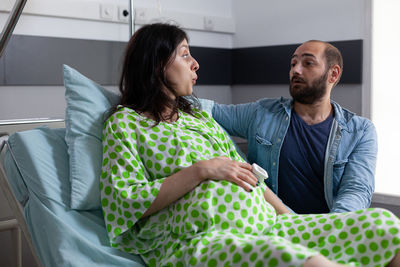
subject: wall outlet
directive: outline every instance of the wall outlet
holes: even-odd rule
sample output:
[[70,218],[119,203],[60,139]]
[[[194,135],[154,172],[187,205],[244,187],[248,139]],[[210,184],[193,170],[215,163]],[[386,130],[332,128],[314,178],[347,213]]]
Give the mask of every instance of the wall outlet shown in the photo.
[[118,6],[118,21],[123,22],[128,22],[129,20],[129,16],[130,16],[128,7],[126,6]]
[[206,16],[204,18],[204,30],[213,30],[215,26],[215,22],[214,22],[213,18]]
[[148,11],[147,9],[143,8],[138,8],[136,9],[135,10],[135,23],[142,24],[148,23],[149,16]]
[[114,16],[114,5],[108,4],[101,4],[100,7],[100,18],[102,19],[109,20],[113,20]]

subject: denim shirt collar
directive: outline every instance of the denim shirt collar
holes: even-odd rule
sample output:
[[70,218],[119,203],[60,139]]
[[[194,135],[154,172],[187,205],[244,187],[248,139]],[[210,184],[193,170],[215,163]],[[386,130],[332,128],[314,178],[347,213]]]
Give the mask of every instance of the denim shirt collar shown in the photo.
[[[331,103],[334,109],[334,117],[342,129],[348,131],[348,126],[347,124],[351,119],[356,114],[340,106],[335,101],[331,100]],[[292,107],[293,105],[293,100],[287,98],[281,97],[279,101],[280,105],[284,108],[285,112],[290,116]],[[282,109],[279,109],[278,107],[274,110],[270,110],[273,112],[277,112]]]
[[342,129],[348,132],[349,132],[348,126],[348,122],[352,119],[352,117],[356,114],[352,112],[339,106],[337,103],[332,100],[331,99],[331,103],[334,108],[335,116],[335,118],[341,128]]
[[286,113],[290,116],[292,107],[293,105],[293,101],[292,99],[288,99],[283,97],[280,98],[280,103],[284,108]]

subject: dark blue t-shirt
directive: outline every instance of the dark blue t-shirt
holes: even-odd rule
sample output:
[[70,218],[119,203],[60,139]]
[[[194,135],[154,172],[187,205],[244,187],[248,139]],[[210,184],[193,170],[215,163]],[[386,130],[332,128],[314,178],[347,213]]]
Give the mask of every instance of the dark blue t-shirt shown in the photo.
[[324,194],[324,160],[326,147],[333,119],[332,113],[324,122],[313,125],[307,125],[293,109],[289,127],[280,151],[278,182],[278,195],[284,203],[297,213],[325,213],[329,211]]

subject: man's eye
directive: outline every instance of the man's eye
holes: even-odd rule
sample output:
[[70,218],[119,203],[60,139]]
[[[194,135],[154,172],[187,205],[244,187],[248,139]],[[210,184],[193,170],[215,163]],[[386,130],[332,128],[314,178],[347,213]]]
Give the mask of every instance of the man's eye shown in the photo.
[[297,64],[295,63],[291,63],[290,66],[293,67]]
[[313,61],[306,61],[305,64],[308,65],[312,65],[313,63]]

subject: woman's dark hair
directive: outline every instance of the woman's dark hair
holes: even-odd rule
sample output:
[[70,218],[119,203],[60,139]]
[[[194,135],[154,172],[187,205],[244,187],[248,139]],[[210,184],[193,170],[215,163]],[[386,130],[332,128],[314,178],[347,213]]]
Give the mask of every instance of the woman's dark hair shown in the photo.
[[[121,94],[121,98],[118,105],[131,108],[138,112],[148,112],[153,116],[157,125],[160,121],[172,119],[179,109],[189,114],[193,114],[193,108],[199,105],[196,97],[187,97],[177,96],[175,91],[168,83],[166,79],[165,70],[168,65],[174,60],[176,53],[176,49],[183,40],[188,40],[186,33],[177,26],[159,23],[144,26],[134,33],[126,48],[119,88]],[[164,88],[168,90],[177,97],[171,100]],[[171,108],[171,113],[166,116],[162,114],[165,108]],[[118,109],[116,106],[113,111]]]

